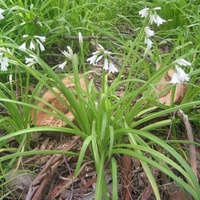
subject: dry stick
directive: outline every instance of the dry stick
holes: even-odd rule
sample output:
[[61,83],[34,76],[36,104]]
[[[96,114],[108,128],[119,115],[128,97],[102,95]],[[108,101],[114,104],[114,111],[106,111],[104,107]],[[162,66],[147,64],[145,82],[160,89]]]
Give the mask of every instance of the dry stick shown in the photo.
[[[178,115],[183,121],[186,128],[187,136],[189,141],[194,142],[194,139],[192,131],[191,125],[188,119],[188,117],[182,110],[178,110],[177,115],[178,113]],[[190,144],[189,146],[190,162],[191,167],[193,171],[197,178],[197,170],[196,155],[196,151],[195,146],[194,144]]]

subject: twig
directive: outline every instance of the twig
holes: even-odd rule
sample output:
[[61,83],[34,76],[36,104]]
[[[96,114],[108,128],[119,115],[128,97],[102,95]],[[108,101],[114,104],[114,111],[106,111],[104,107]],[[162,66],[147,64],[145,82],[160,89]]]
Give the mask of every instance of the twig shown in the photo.
[[[178,113],[178,115],[183,121],[186,128],[187,136],[189,141],[194,142],[194,139],[192,131],[191,125],[189,121],[188,117],[182,110],[178,110],[177,115]],[[197,178],[197,170],[196,155],[196,151],[195,146],[194,144],[190,144],[189,146],[190,162],[191,167],[193,171]]]

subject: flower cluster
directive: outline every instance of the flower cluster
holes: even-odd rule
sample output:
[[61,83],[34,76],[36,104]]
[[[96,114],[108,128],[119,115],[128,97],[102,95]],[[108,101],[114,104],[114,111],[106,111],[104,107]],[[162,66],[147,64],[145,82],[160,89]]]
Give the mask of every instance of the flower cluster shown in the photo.
[[153,36],[154,36],[155,32],[154,34],[154,31],[149,28],[149,26],[148,26],[146,27],[145,28],[145,43],[147,44],[147,48],[150,49],[152,47],[153,43],[151,39],[149,38]]
[[157,26],[158,26],[164,23],[165,22],[167,21],[163,19],[157,14],[157,12],[155,11],[160,10],[161,10],[161,7],[156,7],[151,10],[149,8],[145,8],[140,11],[139,10],[139,15],[143,18],[147,18],[149,15],[149,20],[150,24],[154,24],[153,23],[157,24]]
[[67,46],[68,52],[64,50],[65,51],[61,51],[62,53],[66,58],[66,60],[62,63],[59,65],[58,64],[58,68],[61,68],[63,70],[66,65],[68,61],[72,61],[73,57],[73,55],[74,55],[72,50],[70,46]]
[[1,14],[6,10],[4,10],[0,8],[0,20],[4,19],[4,16]]
[[175,71],[172,76],[172,78],[170,82],[175,84],[177,83],[181,83],[185,81],[189,81],[189,77],[180,66],[191,66],[191,63],[187,61],[186,60],[181,58],[182,59],[176,59],[178,60],[174,61],[175,67]]
[[[156,7],[153,9],[145,8],[140,11],[139,10],[139,15],[143,18],[149,18],[149,23],[151,24],[155,23],[158,27],[159,26],[165,22],[167,22],[159,16],[156,11],[161,9],[160,7]],[[149,28],[151,27],[147,26],[144,31],[145,33],[145,41],[144,41],[147,46],[146,52],[150,50],[153,44],[152,40],[150,38],[155,35],[154,31]]]
[[108,70],[109,73],[113,73],[118,72],[118,70],[114,65],[111,59],[111,54],[112,54],[111,52],[104,49],[104,47],[99,44],[97,44],[98,46],[98,50],[92,53],[92,56],[87,59],[87,61],[91,64],[95,66],[103,57],[104,59],[103,69]]
[[[41,51],[44,51],[45,49],[42,43],[46,41],[46,37],[44,36],[39,36],[35,35],[35,37],[34,35],[30,42],[29,47],[30,50],[35,50],[36,47],[35,47],[37,43],[39,46]],[[23,43],[23,44],[19,46],[19,49],[23,51],[26,50],[26,42]],[[27,35],[23,35],[23,39],[24,38],[30,37]]]

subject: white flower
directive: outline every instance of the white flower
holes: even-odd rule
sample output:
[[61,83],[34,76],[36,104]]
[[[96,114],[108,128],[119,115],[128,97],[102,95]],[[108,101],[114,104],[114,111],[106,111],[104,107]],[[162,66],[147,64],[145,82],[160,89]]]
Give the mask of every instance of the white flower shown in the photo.
[[157,12],[156,14],[151,14],[150,16],[150,20],[149,21],[152,25],[152,23],[156,23],[157,25],[158,26],[164,23],[165,22],[167,21],[163,19],[158,15],[157,16]]
[[145,8],[140,11],[139,14],[142,18],[147,18],[149,14],[150,16],[149,22],[152,24],[152,23],[156,23],[157,25],[158,26],[164,23],[165,22],[167,21],[163,19],[157,14],[156,10],[161,10],[161,7],[155,7],[155,8],[150,10],[149,8]]
[[44,36],[39,36],[35,35],[34,38],[36,38],[36,42],[38,43],[41,51],[44,51],[45,49],[43,44],[41,43],[46,41],[46,37]]
[[35,46],[32,40],[30,43],[29,49],[32,50],[32,49],[35,50]]
[[106,57],[104,60],[104,64],[103,69],[108,70],[109,68],[108,66],[109,62],[108,64],[108,59]]
[[82,49],[83,47],[83,38],[81,32],[78,32],[79,43],[81,47]]
[[23,43],[23,44],[19,46],[19,49],[23,51],[26,50],[26,42]]
[[42,43],[37,39],[36,40],[39,45],[40,47],[41,52],[42,51],[46,50],[45,49]]
[[68,52],[64,51],[66,50],[62,51],[62,52],[64,55],[68,60],[72,60],[73,59],[73,55],[74,55],[72,50],[70,46],[67,46]]
[[[99,58],[99,53],[100,54],[102,53],[99,51],[95,51],[97,52],[93,52],[91,57],[89,57],[86,61],[95,66],[97,63],[97,58],[99,62],[100,59]],[[101,58],[103,57],[100,57]]]
[[140,14],[142,18],[146,18],[148,16],[149,12],[149,8],[145,8],[139,11],[139,16]]
[[67,63],[67,61],[64,62],[58,65],[58,69],[59,68],[63,70]]
[[153,44],[152,39],[151,41],[150,37],[154,36],[155,32],[154,34],[154,31],[149,28],[149,26],[147,26],[147,28],[146,26],[144,30],[146,35],[145,37],[145,41],[144,41],[147,45],[147,50],[145,52],[147,53],[151,48]]
[[149,28],[149,26],[145,27],[145,33],[148,38],[154,36],[155,32]]
[[1,71],[7,71],[7,67],[9,66],[8,63],[8,58],[7,57],[3,57],[3,54],[0,54],[0,61],[1,67]]
[[46,37],[44,36],[39,36],[35,35],[34,37],[39,39],[41,42],[45,42],[46,41]]
[[4,19],[4,16],[1,14],[6,10],[4,10],[0,8],[0,20]]
[[118,70],[111,61],[109,64],[109,70],[108,68],[109,72],[109,73],[113,73],[118,72]]
[[33,55],[30,55],[31,58],[29,58],[25,57],[25,62],[28,67],[32,67],[31,66],[36,64],[37,63],[36,59],[37,61],[37,57]]
[[191,63],[189,62],[184,59],[180,58],[181,59],[177,59],[174,63],[182,66],[191,66]]
[[63,70],[66,65],[68,61],[68,60],[72,61],[74,55],[72,50],[70,46],[67,46],[68,52],[64,50],[65,51],[61,51],[63,55],[68,59],[62,63],[58,65],[58,68],[61,68]]
[[176,72],[173,73],[172,78],[170,82],[173,83],[177,84],[175,83],[181,83],[185,81],[189,81],[189,77],[188,74],[185,73],[183,69],[177,66],[175,66],[176,68]]
[[98,62],[103,58],[104,58],[104,62],[103,67],[104,70],[109,70],[109,73],[119,72],[118,71],[117,67],[116,69],[115,67],[111,60],[110,56],[111,52],[104,49],[104,47],[99,44],[98,45],[99,50],[92,53],[92,56],[87,59],[86,61],[95,66],[97,63]]
[[147,37],[145,37],[145,42],[147,45],[147,47],[151,48],[153,44],[153,42]]

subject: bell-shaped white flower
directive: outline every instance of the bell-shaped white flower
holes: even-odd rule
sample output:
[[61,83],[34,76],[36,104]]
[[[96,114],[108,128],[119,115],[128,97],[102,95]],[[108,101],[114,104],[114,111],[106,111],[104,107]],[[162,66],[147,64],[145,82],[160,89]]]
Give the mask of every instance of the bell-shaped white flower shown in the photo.
[[151,48],[153,44],[153,42],[147,37],[145,37],[145,42],[147,45],[147,47]]
[[155,34],[155,32],[149,28],[149,26],[148,26],[146,27],[145,28],[145,33],[148,38],[154,36]]
[[36,40],[40,47],[40,50],[43,51],[45,50],[44,46],[37,38]]
[[0,55],[0,57],[1,71],[7,71],[7,67],[9,66],[8,63],[8,58],[3,56],[2,52]]
[[19,46],[19,49],[23,51],[27,50],[26,49],[26,42],[23,42],[25,43],[21,43],[23,44]]
[[108,67],[109,73],[113,73],[118,72],[118,70],[111,61],[110,63],[109,61],[109,69]]
[[182,58],[180,58],[176,60],[175,61],[174,63],[179,65],[182,66],[191,66],[191,63]]
[[58,65],[58,69],[59,68],[63,70],[67,63],[67,61],[64,61],[64,62]]
[[33,41],[31,40],[29,48],[31,50],[35,50],[35,45]]
[[139,11],[139,15],[143,18],[146,18],[148,16],[149,12],[149,8],[145,8]]
[[[96,61],[98,57],[98,55],[95,51],[92,56],[87,59],[86,61],[95,66],[96,65]],[[95,54],[94,55],[94,53],[95,53]]]
[[105,58],[104,61],[103,69],[108,70],[109,69],[109,65],[108,67],[109,63],[107,58]]
[[163,19],[156,13],[157,14],[154,14],[150,15],[150,20],[149,21],[152,25],[154,23],[158,25],[156,26],[159,26],[165,22],[167,21]]
[[189,81],[189,75],[185,73],[183,69],[177,66],[175,66],[176,70],[176,72],[174,72],[172,76],[171,83],[177,84],[175,83],[181,83],[187,81],[185,82]]
[[97,66],[97,62],[98,62],[102,59],[104,59],[103,69],[109,71],[109,73],[113,73],[118,72],[118,70],[114,65],[111,60],[111,58],[110,58],[112,53],[111,52],[104,49],[104,47],[99,44],[97,45],[99,50],[92,53],[92,56],[87,59],[86,61],[95,66],[96,64]]
[[66,60],[62,63],[58,65],[58,69],[59,68],[63,70],[64,68],[67,64],[67,63],[69,60],[72,61],[73,57],[74,56],[73,51],[70,46],[67,46],[68,52],[64,50],[65,51],[61,51],[62,53],[66,58]]
[[41,42],[45,42],[46,41],[46,37],[44,36],[39,36],[35,35],[34,37],[39,39]]
[[63,52],[62,50],[63,55],[69,60],[72,60],[73,59],[73,55],[74,55],[72,50],[70,46],[67,46],[68,52],[64,50]]

